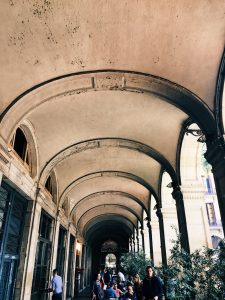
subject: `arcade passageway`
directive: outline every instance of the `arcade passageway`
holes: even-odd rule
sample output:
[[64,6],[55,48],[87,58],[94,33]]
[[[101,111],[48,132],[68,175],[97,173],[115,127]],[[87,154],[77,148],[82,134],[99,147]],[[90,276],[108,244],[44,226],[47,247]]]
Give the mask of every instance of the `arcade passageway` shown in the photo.
[[24,1],[10,0],[0,2],[0,58],[1,62],[0,105],[1,109],[0,154],[0,299],[32,300],[49,298],[45,291],[50,285],[53,270],[56,266],[64,282],[64,299],[71,299],[89,285],[95,270],[105,263],[113,264],[119,261],[120,254],[127,251],[142,251],[157,265],[166,265],[175,233],[171,226],[175,226],[181,235],[181,246],[188,252],[202,246],[216,247],[223,237],[225,226],[225,200],[224,83],[225,61],[224,51],[225,33],[224,0],[177,1],[145,0],[135,1],[93,0],[87,1],[36,0]]

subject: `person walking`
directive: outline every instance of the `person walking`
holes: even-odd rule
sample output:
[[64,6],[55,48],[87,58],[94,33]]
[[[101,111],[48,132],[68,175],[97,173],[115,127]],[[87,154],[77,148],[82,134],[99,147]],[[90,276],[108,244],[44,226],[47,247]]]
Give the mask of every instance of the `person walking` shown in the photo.
[[136,295],[133,289],[132,285],[128,285],[127,287],[127,291],[124,295],[124,300],[137,300]]
[[53,293],[52,300],[62,300],[62,289],[63,287],[61,275],[60,277],[57,273],[57,269],[55,269],[53,270],[52,287]]
[[138,300],[142,300],[142,283],[139,275],[137,273],[133,278],[133,289],[135,293]]
[[143,292],[143,300],[160,300],[163,294],[163,289],[161,279],[160,281],[159,277],[155,276],[153,269],[151,266],[147,266],[146,269],[146,276],[143,281],[142,294]]
[[101,281],[100,283],[101,276],[99,272],[97,275],[96,273],[95,280],[93,285],[92,294],[92,299],[99,300],[103,300],[104,298],[104,292],[102,288],[101,287]]
[[111,281],[107,287],[107,289],[105,291],[105,298],[108,299],[114,298],[116,300],[117,298],[116,292],[113,287],[114,285]]

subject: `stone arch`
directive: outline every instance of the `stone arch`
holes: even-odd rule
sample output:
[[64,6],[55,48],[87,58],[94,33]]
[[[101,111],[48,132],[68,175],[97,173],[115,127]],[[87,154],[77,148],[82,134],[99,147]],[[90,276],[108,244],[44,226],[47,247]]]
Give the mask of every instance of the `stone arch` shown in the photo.
[[137,221],[141,222],[141,218],[139,216],[135,211],[128,207],[123,205],[113,204],[104,204],[102,205],[98,205],[91,207],[93,208],[88,209],[82,214],[78,220],[76,220],[77,226],[78,227],[79,227],[80,221],[83,217],[86,214],[92,210],[94,210],[96,208],[105,207],[109,207],[109,206],[122,208],[122,209],[127,211],[134,215],[137,219]]
[[68,187],[69,188],[73,188],[74,186],[75,185],[86,180],[88,180],[95,177],[110,176],[116,176],[121,177],[128,178],[131,180],[135,181],[140,184],[144,186],[147,190],[149,190],[151,194],[153,194],[157,202],[159,200],[158,196],[155,191],[150,184],[149,185],[146,181],[139,177],[133,174],[125,172],[109,170],[108,171],[94,172],[81,177],[72,182]]
[[[98,196],[99,195],[104,194],[108,194],[119,195],[125,197],[126,197],[131,200],[136,202],[137,203],[142,207],[143,211],[145,211],[148,216],[150,214],[144,205],[139,199],[132,195],[124,192],[118,191],[100,191],[102,192],[97,192],[89,195],[79,200],[81,201],[77,202],[71,210],[71,212],[70,214],[72,215],[77,206],[82,202]],[[143,216],[142,217],[143,219]]]
[[177,177],[175,172],[173,168],[167,159],[157,151],[152,148],[151,147],[139,142],[127,139],[115,138],[102,138],[98,139],[94,139],[86,141],[81,142],[70,146],[62,150],[49,160],[40,173],[40,182],[42,182],[50,171],[55,168],[57,164],[67,157],[68,157],[74,154],[79,153],[88,149],[94,149],[102,147],[116,147],[127,148],[136,151],[141,152],[155,160],[160,164],[167,170],[171,177],[174,182],[177,182]]
[[[159,96],[166,101],[176,106],[191,116],[207,135],[211,135],[216,133],[216,126],[213,114],[206,104],[196,95],[187,89],[166,79],[149,74],[138,72],[122,70],[97,70],[95,71],[90,71],[66,74],[40,83],[25,91],[14,99],[8,107],[2,112],[0,121],[3,121],[5,116],[14,109],[15,106],[24,99],[29,97],[34,92],[53,83],[62,81],[69,77],[77,79],[78,83],[77,87],[72,90],[63,91],[63,93],[69,92],[70,93],[80,93],[84,91],[95,90],[102,90],[111,89],[109,90],[135,91],[154,94]],[[81,78],[85,78],[88,82],[82,82]],[[113,82],[110,78],[113,77]]]
[[118,221],[121,223],[123,223],[130,231],[131,234],[134,228],[136,228],[136,224],[135,224],[129,219],[127,217],[120,214],[116,214],[110,213],[112,214],[99,214],[99,215],[94,217],[88,221],[85,225],[83,230],[84,234],[84,236],[85,238],[87,233],[88,235],[89,229],[91,232],[91,228],[97,224],[100,224],[98,225],[99,227],[101,223],[105,221],[109,222],[113,220]]

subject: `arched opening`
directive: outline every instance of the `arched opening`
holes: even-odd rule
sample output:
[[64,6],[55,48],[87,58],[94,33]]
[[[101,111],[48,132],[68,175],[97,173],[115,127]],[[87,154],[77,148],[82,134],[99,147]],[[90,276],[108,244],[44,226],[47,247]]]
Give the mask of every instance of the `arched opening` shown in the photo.
[[[51,173],[48,177],[45,183],[45,192],[47,192],[47,195],[51,197],[54,202],[57,203],[57,182],[55,172],[51,172]],[[66,201],[65,202],[66,204]]]
[[12,138],[10,143],[16,153],[20,158],[22,160],[26,167],[30,169],[31,168],[30,159],[30,152],[29,145],[27,141],[27,139],[23,131],[18,127],[16,130],[16,131]]
[[115,254],[111,253],[110,253],[106,255],[105,260],[105,265],[107,268],[114,269],[116,268],[116,264],[117,260]]
[[[190,245],[193,250],[205,243],[210,247],[212,246],[212,241],[208,236],[218,235],[222,234],[222,227],[219,209],[213,175],[211,171],[211,167],[206,160],[204,156],[206,149],[205,138],[197,124],[193,123],[185,129],[185,134],[183,138],[180,160],[180,167],[182,188],[187,219],[187,224],[190,240]],[[199,234],[198,238],[194,238],[196,228],[198,228]],[[207,239],[204,238],[206,235]]]
[[23,165],[27,170],[32,178],[36,178],[38,171],[38,153],[37,149],[36,136],[35,136],[33,127],[29,121],[25,120],[23,120],[23,121],[20,125],[15,131],[9,140],[9,146],[10,144],[9,150],[12,146],[13,151],[12,152],[15,156]]

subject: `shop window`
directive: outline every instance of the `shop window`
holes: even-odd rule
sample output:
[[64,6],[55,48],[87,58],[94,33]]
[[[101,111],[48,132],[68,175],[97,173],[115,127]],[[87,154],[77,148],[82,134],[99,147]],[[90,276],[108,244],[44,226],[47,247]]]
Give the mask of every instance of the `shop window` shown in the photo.
[[18,127],[11,141],[11,144],[16,153],[25,164],[29,167],[30,167],[30,154],[29,145],[27,141],[26,137],[22,130],[19,128]]

